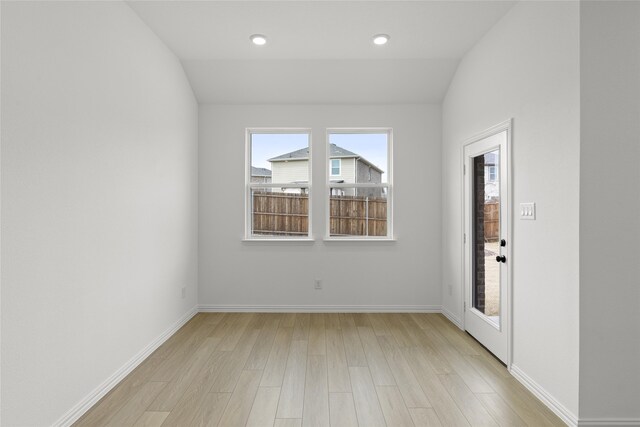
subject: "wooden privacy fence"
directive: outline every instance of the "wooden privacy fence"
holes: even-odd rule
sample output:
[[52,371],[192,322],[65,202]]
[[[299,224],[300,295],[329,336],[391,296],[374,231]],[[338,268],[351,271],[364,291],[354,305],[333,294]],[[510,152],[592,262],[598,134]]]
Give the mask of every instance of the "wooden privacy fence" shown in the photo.
[[309,204],[308,195],[304,194],[291,194],[264,192],[253,192],[253,234],[280,235],[304,235],[308,234],[308,214]]
[[[253,234],[260,235],[276,235],[291,236],[308,234],[308,213],[309,205],[308,194],[289,194],[265,192],[253,192]],[[335,236],[387,236],[387,204],[386,199],[378,197],[356,196],[330,196],[330,235]]]
[[496,242],[499,238],[499,232],[500,206],[499,201],[492,201],[484,203],[484,233],[485,241],[490,242]]
[[387,203],[386,199],[380,197],[360,196],[330,196],[330,236],[387,236]]

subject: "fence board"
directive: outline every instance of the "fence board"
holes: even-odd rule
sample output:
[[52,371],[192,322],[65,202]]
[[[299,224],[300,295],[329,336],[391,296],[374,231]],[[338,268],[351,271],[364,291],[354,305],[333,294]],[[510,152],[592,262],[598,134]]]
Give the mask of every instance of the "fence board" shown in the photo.
[[[253,233],[261,235],[308,235],[308,211],[309,205],[308,194],[288,194],[254,191],[253,196]],[[377,197],[353,196],[330,196],[330,236],[387,236],[387,202],[385,198]]]
[[499,240],[499,231],[500,210],[500,206],[499,201],[492,201],[484,204],[484,231],[485,241],[489,242],[493,242]]

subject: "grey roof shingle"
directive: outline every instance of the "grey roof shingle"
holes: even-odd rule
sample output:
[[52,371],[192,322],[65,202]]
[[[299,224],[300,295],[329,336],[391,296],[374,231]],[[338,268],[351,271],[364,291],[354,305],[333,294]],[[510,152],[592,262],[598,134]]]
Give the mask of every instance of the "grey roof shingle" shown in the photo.
[[[356,158],[377,170],[381,173],[384,173],[382,169],[358,154],[338,146],[335,144],[330,144],[330,158]],[[270,162],[279,162],[293,160],[308,160],[309,151],[307,147],[302,149],[296,150],[267,160]]]
[[252,166],[251,169],[251,176],[269,177],[273,176],[271,170],[265,168],[261,168]]
[[[309,152],[308,148],[304,148],[294,151],[269,159],[270,162],[277,161],[285,161],[294,159],[297,160],[301,160],[308,159]],[[357,154],[338,146],[334,144],[331,144],[330,149],[330,158],[341,158],[362,157]]]

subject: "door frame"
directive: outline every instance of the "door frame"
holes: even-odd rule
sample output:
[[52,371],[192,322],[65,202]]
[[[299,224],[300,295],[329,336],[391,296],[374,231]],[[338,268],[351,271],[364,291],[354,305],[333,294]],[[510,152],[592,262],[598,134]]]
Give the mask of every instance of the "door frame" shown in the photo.
[[507,223],[505,233],[500,235],[507,240],[506,253],[507,258],[506,297],[505,306],[506,319],[501,319],[507,327],[507,369],[511,371],[513,357],[513,249],[514,245],[513,236],[513,169],[512,165],[513,159],[512,137],[513,129],[513,117],[479,133],[464,141],[461,148],[461,161],[460,173],[461,181],[461,205],[462,209],[461,222],[461,235],[463,239],[461,253],[462,298],[460,302],[461,322],[462,327],[466,332],[465,318],[466,302],[469,297],[467,287],[467,265],[468,259],[467,246],[464,239],[466,227],[465,212],[468,203],[465,199],[465,148],[469,145],[499,133],[506,131],[506,151],[507,167],[506,178],[508,183],[506,207]]

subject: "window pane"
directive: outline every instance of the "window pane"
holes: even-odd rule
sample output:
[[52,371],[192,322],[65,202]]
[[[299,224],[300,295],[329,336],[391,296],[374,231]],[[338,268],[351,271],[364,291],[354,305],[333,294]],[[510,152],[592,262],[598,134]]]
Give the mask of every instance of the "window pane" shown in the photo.
[[309,135],[305,133],[251,133],[251,182],[287,184],[292,183],[309,183]]
[[333,171],[333,159],[341,159],[340,179],[331,179],[332,182],[349,183],[388,183],[388,133],[330,133],[329,138],[330,147],[329,156],[332,161],[332,168],[331,175],[335,175]]
[[387,236],[387,188],[357,188],[349,187],[347,188],[330,188],[330,228],[329,226],[330,236]]
[[341,160],[339,159],[331,159],[331,175],[335,176],[339,176],[341,171],[340,172],[341,166]]
[[308,233],[308,213],[309,201],[307,189],[283,188],[274,187],[265,189],[251,189],[251,220],[253,236],[291,236],[306,237]]

